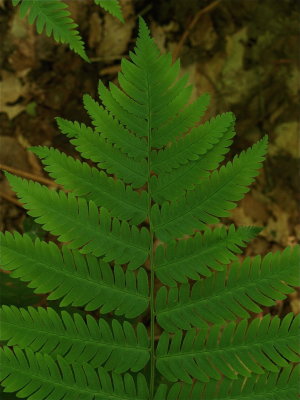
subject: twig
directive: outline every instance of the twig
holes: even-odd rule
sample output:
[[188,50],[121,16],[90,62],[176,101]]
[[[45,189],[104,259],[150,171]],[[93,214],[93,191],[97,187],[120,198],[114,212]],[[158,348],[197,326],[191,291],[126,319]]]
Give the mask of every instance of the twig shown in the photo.
[[182,47],[187,38],[198,21],[201,16],[217,7],[221,2],[223,0],[216,0],[204,8],[198,11],[183,34],[181,38],[178,43],[178,44],[173,53],[173,61],[175,61],[178,57]]
[[53,186],[57,187],[61,185],[57,185],[55,182],[41,176],[40,176],[27,172],[17,169],[13,168],[3,164],[0,164],[0,170],[4,170],[24,178],[29,179],[45,184],[49,186]]
[[15,198],[10,196],[5,193],[4,194],[1,190],[0,192],[0,197],[12,203],[21,208],[24,208],[22,204],[16,199]]

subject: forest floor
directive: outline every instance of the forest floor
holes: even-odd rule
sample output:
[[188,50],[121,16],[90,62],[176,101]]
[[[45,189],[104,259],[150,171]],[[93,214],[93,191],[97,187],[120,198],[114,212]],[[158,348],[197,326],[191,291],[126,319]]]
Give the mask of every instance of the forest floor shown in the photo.
[[[150,25],[151,31],[161,51],[169,51],[181,58],[183,71],[190,73],[190,80],[195,86],[194,97],[206,92],[212,96],[211,105],[205,119],[225,111],[233,111],[237,119],[235,140],[227,160],[268,133],[270,142],[268,157],[261,172],[252,189],[224,222],[238,225],[257,225],[264,228],[259,236],[248,247],[245,254],[252,256],[282,249],[300,241],[299,194],[299,121],[300,61],[299,56],[300,22],[300,2],[296,0],[248,0],[226,0],[213,2],[204,0],[123,0],[122,4],[126,22],[125,26],[100,10],[92,1],[67,1],[87,46],[87,52],[92,62],[87,64],[65,46],[56,44],[51,38],[37,34],[35,28],[21,19],[9,0],[0,0],[0,27],[2,46],[0,61],[2,107],[0,111],[0,164],[39,177],[47,177],[38,160],[26,148],[33,145],[53,146],[75,157],[75,152],[64,136],[59,133],[54,120],[56,116],[89,123],[82,105],[82,96],[85,92],[96,98],[98,80],[116,82],[121,57],[126,56],[133,47],[137,31],[137,16],[142,15]],[[0,230],[15,230],[40,235],[44,234],[25,213],[12,192],[3,174],[0,175]],[[18,285],[7,277],[2,283],[2,303],[18,304],[20,296],[16,297]],[[284,302],[279,302],[272,312],[278,314],[284,314],[291,309],[296,313],[300,312],[299,298],[294,293]],[[28,304],[37,304],[36,297],[22,285],[18,288],[26,293]],[[192,29],[193,17],[197,20]]]

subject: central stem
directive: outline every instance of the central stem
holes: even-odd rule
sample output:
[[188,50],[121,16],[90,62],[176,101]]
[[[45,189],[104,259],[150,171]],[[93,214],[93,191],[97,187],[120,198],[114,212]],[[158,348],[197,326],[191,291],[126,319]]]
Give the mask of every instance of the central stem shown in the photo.
[[151,116],[150,101],[150,92],[149,81],[148,83],[148,103],[149,105],[148,112],[148,163],[148,213],[150,236],[149,256],[150,266],[150,347],[151,351],[150,358],[150,399],[154,399],[155,371],[155,326],[154,297],[154,290],[155,276],[153,266],[153,247],[154,237],[151,220],[151,199],[152,201],[150,181],[151,175]]
[[155,326],[155,322],[154,301],[154,281],[153,258],[153,234],[154,233],[150,232],[151,236],[150,253],[150,269],[151,267],[150,274],[150,310],[151,314],[150,319],[150,342],[151,354],[150,387],[150,399],[154,399],[154,394],[155,372],[155,329],[154,331]]

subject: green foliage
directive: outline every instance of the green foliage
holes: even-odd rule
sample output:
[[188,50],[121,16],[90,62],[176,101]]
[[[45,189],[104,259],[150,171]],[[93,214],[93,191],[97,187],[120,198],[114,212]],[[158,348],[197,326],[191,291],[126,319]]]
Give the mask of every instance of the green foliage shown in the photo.
[[145,379],[142,374],[137,375],[137,384],[129,373],[123,376],[114,373],[110,374],[102,367],[95,369],[87,363],[79,364],[70,364],[63,358],[58,356],[56,361],[50,356],[46,354],[32,352],[30,349],[23,351],[16,346],[13,353],[7,346],[0,350],[2,367],[0,374],[0,379],[6,381],[6,386],[5,390],[9,392],[14,392],[18,391],[18,397],[34,399],[43,399],[52,400],[60,398],[76,400],[85,400],[94,399],[105,400],[109,398],[122,399],[130,399],[143,400],[148,398],[148,389]]
[[278,317],[271,319],[269,314],[262,319],[255,319],[248,325],[247,320],[243,320],[239,323],[232,322],[222,327],[215,325],[210,329],[202,329],[198,334],[196,329],[188,330],[183,338],[182,331],[177,331],[171,340],[166,332],[161,335],[157,348],[157,369],[169,380],[175,382],[179,379],[188,383],[192,383],[191,377],[203,382],[208,382],[210,378],[221,379],[221,372],[226,378],[235,379],[237,374],[250,378],[251,373],[263,374],[264,370],[278,372],[280,367],[288,367],[288,361],[297,362],[299,320],[300,315],[291,322],[293,315],[289,313],[281,322]]
[[281,373],[268,373],[258,376],[253,374],[249,379],[239,378],[235,380],[223,379],[220,385],[218,381],[211,381],[207,384],[198,382],[194,385],[175,383],[167,394],[167,389],[164,385],[156,392],[155,400],[183,400],[187,399],[208,400],[272,400],[289,400],[298,398],[299,388],[300,369],[298,364],[294,369],[292,366],[282,369]]
[[156,299],[156,313],[159,324],[167,331],[173,332],[177,329],[189,329],[193,326],[201,328],[206,326],[208,322],[217,324],[235,320],[239,318],[250,318],[249,312],[258,313],[262,311],[259,305],[266,306],[273,306],[277,300],[285,300],[286,294],[294,292],[291,286],[297,286],[299,282],[299,268],[300,246],[293,248],[286,248],[283,253],[269,253],[262,259],[258,256],[253,259],[246,258],[243,263],[236,262],[232,264],[229,273],[222,271],[204,280],[199,280],[192,285],[186,284],[172,288],[168,291],[165,286],[159,289]]
[[[31,24],[35,23],[37,31],[40,35],[44,30],[47,36],[51,36],[52,35],[56,42],[69,44],[70,49],[82,57],[85,61],[89,61],[88,57],[86,54],[83,41],[77,28],[78,26],[70,16],[70,12],[67,10],[68,6],[67,4],[60,0],[11,0],[14,6],[20,5],[20,15],[23,19],[27,14],[29,23]],[[116,17],[121,21],[124,22],[120,5],[118,0],[95,0],[95,3]]]
[[114,16],[120,20],[120,21],[124,22],[120,5],[118,0],[94,0],[96,4],[97,4]]
[[28,288],[24,282],[18,281],[11,277],[10,273],[5,273],[2,271],[0,271],[0,305],[13,305],[17,306],[28,305],[34,305],[39,304],[40,298],[36,295]]
[[193,237],[186,240],[170,242],[166,248],[162,245],[158,246],[155,254],[154,265],[154,269],[159,280],[169,286],[175,286],[177,281],[183,283],[189,282],[187,278],[199,280],[200,275],[207,276],[212,276],[212,270],[224,271],[224,265],[229,263],[235,259],[235,253],[242,253],[238,246],[242,247],[259,233],[260,228],[252,227],[243,227],[236,229],[232,224],[227,231],[224,227],[208,230],[203,235],[196,233]]
[[90,255],[85,257],[76,250],[70,251],[65,245],[60,249],[52,242],[47,243],[38,239],[34,241],[27,235],[14,234],[8,233],[1,235],[1,259],[3,267],[7,270],[13,271],[10,276],[19,278],[24,281],[30,282],[29,287],[34,288],[36,293],[52,293],[48,296],[49,300],[61,299],[60,306],[64,307],[69,305],[76,306],[83,306],[89,311],[101,308],[103,314],[114,310],[117,315],[124,315],[129,318],[137,317],[148,307],[148,284],[145,269],[140,269],[137,275],[127,269],[126,273],[118,264],[112,270],[109,265],[102,260]]
[[41,158],[46,170],[55,181],[69,190],[75,195],[93,201],[97,207],[104,207],[110,210],[111,215],[120,219],[129,221],[133,224],[138,224],[145,220],[147,213],[147,200],[146,191],[139,194],[130,187],[132,186],[127,186],[120,180],[115,180],[102,171],[101,171],[64,154],[55,149],[38,146],[30,149]]
[[141,370],[149,360],[147,329],[141,324],[137,324],[137,334],[126,320],[122,326],[117,320],[112,320],[111,326],[101,318],[97,323],[92,316],[87,315],[86,323],[78,313],[71,316],[64,310],[60,316],[52,309],[39,308],[35,309],[31,307],[27,310],[4,306],[0,311],[1,321],[1,327],[0,340],[9,340],[8,345],[17,345],[23,349],[30,348],[35,352],[39,351],[48,354],[65,356],[65,360],[71,363],[84,363],[89,362],[94,368],[105,363],[105,369],[121,373],[125,372],[130,369],[134,372]]
[[[248,242],[261,231],[256,227],[212,227],[231,211],[248,190],[262,165],[268,140],[264,138],[226,164],[221,164],[234,136],[234,115],[226,113],[199,125],[199,121],[208,105],[208,96],[204,95],[188,106],[191,92],[187,76],[180,77],[179,62],[173,63],[170,55],[160,55],[142,19],[137,44],[129,60],[123,60],[119,80],[120,86],[99,84],[100,104],[86,94],[83,104],[92,120],[92,127],[58,118],[58,125],[82,157],[94,162],[96,166],[70,157],[56,150],[38,146],[32,149],[41,159],[50,176],[66,190],[56,190],[7,174],[9,182],[35,222],[56,237],[60,245],[24,234],[6,232],[0,235],[2,265],[12,278],[26,282],[37,293],[46,293],[48,302],[60,300],[59,307],[70,307],[59,312],[52,308],[3,306],[0,312],[2,328],[0,339],[8,343],[1,351],[1,381],[6,391],[31,400],[59,400],[134,399],[143,400],[246,399],[289,400],[296,397],[299,368],[293,364],[299,361],[297,330],[300,318],[289,314],[282,319],[268,315],[258,318],[262,306],[271,306],[291,293],[299,282],[299,246],[241,261],[237,257]],[[150,312],[150,332],[142,322],[147,307]],[[162,331],[156,345],[156,322]]]
[[149,237],[148,232],[144,227],[140,230],[135,226],[131,226],[126,222],[113,219],[108,211],[103,207],[100,213],[94,202],[86,200],[82,198],[77,199],[73,194],[66,194],[62,191],[56,192],[41,185],[35,182],[21,179],[7,173],[11,185],[16,191],[20,199],[29,210],[28,214],[36,218],[36,221],[43,225],[44,229],[58,236],[58,240],[62,242],[69,242],[68,247],[74,249],[81,247],[81,253],[88,254],[92,254],[99,257],[105,255],[104,260],[109,261],[115,260],[118,263],[126,263],[130,261],[129,268],[134,269],[143,264],[148,255],[147,251],[149,243]]

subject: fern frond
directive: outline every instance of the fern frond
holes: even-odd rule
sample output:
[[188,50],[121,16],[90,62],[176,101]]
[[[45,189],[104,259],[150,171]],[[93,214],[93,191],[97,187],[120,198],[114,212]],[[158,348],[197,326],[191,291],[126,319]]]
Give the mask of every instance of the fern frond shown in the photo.
[[[184,76],[178,79],[179,73],[179,63],[177,62],[172,65],[172,58],[170,54],[160,56],[158,49],[154,44],[145,23],[141,20],[140,23],[140,30],[135,53],[130,53],[131,61],[122,61],[122,71],[119,75],[119,81],[122,91],[116,85],[110,84],[108,90],[100,81],[99,88],[99,96],[107,110],[125,126],[137,136],[148,136],[149,129],[153,132],[172,120],[175,116],[183,110],[191,94],[191,87],[187,85],[188,76]],[[151,122],[148,126],[148,121],[151,114]],[[203,105],[206,101],[203,97],[202,101]],[[188,115],[187,119],[192,116]]]
[[[97,164],[98,169],[52,149],[34,148],[53,178],[71,192],[58,191],[7,174],[10,183],[30,215],[63,244],[61,248],[53,242],[48,243],[19,234],[0,234],[2,266],[13,277],[26,282],[38,293],[48,293],[47,300],[59,300],[59,307],[82,307],[86,312],[97,310],[96,316],[80,317],[85,311],[58,313],[52,309],[20,309],[4,306],[0,312],[2,327],[1,338],[14,348],[0,349],[1,363],[0,381],[7,391],[32,400],[217,400],[290,400],[295,393],[295,370],[287,365],[299,362],[297,330],[300,316],[294,318],[291,313],[282,320],[267,316],[250,321],[251,313],[260,313],[291,293],[299,282],[300,245],[266,256],[236,262],[242,247],[258,232],[259,228],[211,228],[226,216],[247,191],[263,161],[267,142],[266,138],[220,167],[234,135],[234,117],[229,112],[198,126],[210,98],[205,94],[189,105],[192,89],[187,75],[180,76],[180,62],[173,63],[171,54],[161,55],[144,21],[140,19],[139,34],[136,47],[128,60],[123,60],[118,85],[98,83],[101,105],[85,94],[84,105],[95,128],[58,118],[58,126],[82,156]],[[149,305],[149,336],[144,324],[123,322],[124,318],[138,318],[140,322]],[[166,379],[175,383],[167,394]],[[63,5],[61,11],[62,21],[68,18]],[[111,312],[120,318],[102,317]],[[163,284],[156,290],[156,276]],[[116,1],[110,0],[109,6],[115,7]],[[143,369],[147,375],[135,374]],[[197,281],[190,285],[189,278]]]
[[206,151],[198,160],[191,160],[186,164],[169,172],[162,173],[157,177],[152,175],[150,182],[152,198],[158,203],[161,204],[167,200],[174,200],[179,198],[184,195],[186,190],[191,190],[205,178],[209,176],[211,171],[218,168],[229,148],[232,143],[232,138],[235,134],[235,132],[232,125],[224,134],[214,146]]
[[58,117],[57,116],[56,120],[59,130],[60,128],[61,133],[65,134],[68,138],[75,138],[85,133],[90,134],[94,133],[94,132],[92,128],[87,126],[83,123],[79,123],[78,121],[71,121]]
[[274,305],[276,300],[284,300],[285,295],[294,291],[291,286],[300,286],[299,269],[300,245],[293,248],[288,247],[281,253],[269,253],[262,259],[258,256],[251,260],[248,256],[243,263],[236,262],[232,265],[228,277],[226,271],[220,272],[209,278],[196,282],[191,288],[189,284],[184,284],[177,288],[171,288],[168,292],[165,286],[159,289],[156,299],[156,307],[157,321],[165,330],[173,332],[179,329],[189,329],[193,326],[198,327],[205,327],[209,323],[219,324],[239,318],[250,318],[249,311],[256,313],[262,312],[259,305],[268,306]]
[[195,229],[205,229],[205,224],[209,224],[218,223],[220,217],[224,217],[229,215],[228,210],[232,209],[236,206],[235,202],[241,199],[245,193],[249,190],[248,186],[252,183],[253,179],[257,174],[263,160],[266,151],[267,139],[266,137],[238,156],[232,162],[228,162],[225,166],[221,167],[220,171],[216,171],[193,190],[188,192],[186,196],[182,196],[179,200],[172,203],[163,203],[161,211],[156,203],[152,208],[151,213],[152,221],[156,235],[161,240],[166,242],[179,237],[185,234],[192,234]]
[[210,98],[208,94],[204,94],[199,97],[191,104],[187,105],[183,110],[172,119],[162,126],[158,128],[153,129],[152,138],[153,147],[157,148],[161,148],[169,143],[167,142],[173,141],[178,137],[180,137],[197,123],[201,119],[209,104]]
[[91,160],[97,163],[100,168],[106,169],[108,173],[116,174],[119,179],[123,179],[127,183],[131,183],[134,188],[143,186],[147,181],[147,163],[145,160],[137,161],[129,157],[102,137],[91,128],[82,123],[68,121],[61,118],[56,118],[57,122],[61,132],[70,138],[72,138],[71,142],[82,155],[83,157]]
[[112,174],[116,174],[118,178],[123,180],[126,183],[132,184],[132,188],[138,188],[144,185],[147,181],[147,163],[145,160],[137,161],[123,153],[98,134],[90,129],[82,129],[80,135],[71,140],[71,142],[79,153],[85,158],[96,162],[100,168],[106,169],[107,173]]
[[[85,60],[89,62],[89,60],[85,52],[83,41],[77,29],[78,25],[73,20],[70,16],[70,13],[67,9],[67,4],[66,4],[60,0],[21,0],[20,11],[21,18],[24,18],[28,11],[28,20],[31,25],[36,21],[36,27],[39,34],[45,30],[46,35],[49,36],[53,35],[55,41],[68,44],[71,49],[73,50]],[[15,6],[19,4],[20,0],[12,1]]]
[[63,185],[67,190],[71,190],[74,195],[83,197],[87,200],[92,200],[97,207],[105,207],[113,217],[129,221],[133,224],[138,224],[145,220],[147,215],[147,197],[146,192],[138,193],[129,186],[125,186],[120,180],[115,180],[109,176],[104,172],[91,167],[87,163],[83,163],[52,148],[39,146],[30,148],[35,154],[41,158],[46,170],[53,179],[59,184]]
[[38,239],[34,241],[27,235],[21,235],[15,232],[13,236],[11,233],[0,234],[1,242],[1,261],[3,269],[13,271],[10,275],[23,281],[30,282],[29,287],[34,288],[36,293],[50,293],[47,300],[54,300],[61,299],[60,306],[84,306],[85,310],[90,311],[101,308],[102,315],[113,311],[117,315],[123,315],[127,318],[134,318],[144,312],[148,306],[148,277],[144,268],[140,268],[136,276],[133,271],[124,271],[118,264],[113,269],[106,263],[90,255],[84,256],[76,251],[71,251],[64,245],[61,250],[52,242],[46,243]]
[[122,22],[124,22],[124,18],[123,17],[121,8],[120,4],[118,0],[94,0],[95,4],[99,5],[100,6],[108,12],[117,18]]
[[[151,85],[151,95],[148,106],[152,113],[158,110],[167,108],[169,102],[179,94],[180,88],[184,87],[188,76],[184,76],[177,84],[170,87],[177,79],[179,72],[179,62],[172,63],[171,54],[163,55],[150,66],[149,70],[158,69],[156,64],[160,64],[158,72],[160,76],[159,80],[152,74],[146,72],[136,64],[125,59],[122,60],[122,71],[118,76],[120,84],[124,91],[143,104],[147,104],[148,92],[150,88],[148,83],[150,78],[155,81]],[[180,134],[185,132],[195,124],[203,114],[207,106],[209,99],[209,95],[204,95],[199,98],[191,105],[187,106],[176,116],[173,115],[171,119],[160,127],[154,128],[151,119],[151,131],[152,129],[151,141],[153,147],[162,147],[161,143],[166,144]],[[148,129],[145,121],[135,119],[134,124],[128,111],[125,111],[100,81],[99,94],[101,99],[108,109],[137,135],[144,136]],[[136,60],[136,55],[131,53],[132,59]],[[155,86],[155,93],[152,89],[152,86]],[[132,118],[136,118],[133,114]]]
[[110,143],[115,144],[116,148],[120,149],[121,152],[126,153],[131,157],[140,160],[144,160],[148,153],[148,149],[147,142],[143,139],[139,138],[126,129],[115,119],[107,111],[88,95],[83,96],[84,106],[92,120],[92,122],[95,127],[97,132]]
[[138,323],[136,331],[127,320],[122,324],[116,320],[112,320],[111,325],[101,318],[98,322],[90,315],[86,315],[86,321],[78,314],[70,315],[67,311],[62,311],[61,315],[52,309],[37,308],[29,307],[28,310],[22,308],[3,306],[0,310],[1,327],[0,340],[8,341],[7,345],[12,347],[16,345],[22,349],[30,348],[32,351],[46,353],[53,357],[59,354],[69,363],[77,363],[82,364],[87,362],[94,368],[104,366],[106,370],[118,373],[123,373],[129,370],[136,372],[140,371],[147,363],[150,355],[147,330],[143,324]]
[[232,322],[223,328],[215,324],[209,329],[203,329],[197,333],[196,329],[188,330],[184,337],[182,331],[177,331],[171,340],[167,333],[162,334],[158,343],[156,357],[157,361],[156,366],[160,373],[173,383],[179,380],[192,384],[192,378],[205,382],[212,378],[217,380],[221,379],[221,374],[230,379],[236,379],[238,374],[249,378],[252,373],[263,374],[265,370],[278,373],[280,367],[288,367],[288,361],[295,362],[300,362],[299,341],[300,314],[293,319],[293,314],[289,313],[282,321],[276,316],[272,320],[269,314],[261,319],[254,319],[249,325],[247,320],[243,320],[239,323]]
[[114,261],[120,264],[129,262],[128,267],[134,269],[142,265],[148,257],[149,235],[148,231],[143,227],[140,231],[135,225],[131,226],[125,221],[121,222],[111,216],[105,208],[98,209],[92,201],[88,202],[82,198],[77,199],[71,194],[68,195],[61,191],[56,192],[35,182],[22,179],[10,174],[6,174],[12,187],[28,211],[28,214],[35,218],[36,222],[42,225],[44,229],[57,236],[60,242],[69,242],[68,247],[72,249],[76,249],[80,248],[80,252],[84,254],[92,254],[98,257],[104,256],[104,261]]
[[176,282],[186,283],[189,279],[199,280],[199,274],[206,276],[211,276],[211,269],[222,271],[225,267],[221,264],[227,264],[236,258],[234,253],[242,253],[238,246],[243,247],[260,232],[261,228],[251,227],[242,227],[235,230],[235,226],[231,225],[228,231],[223,227],[206,231],[202,236],[199,232],[192,238],[186,240],[174,241],[168,244],[166,248],[161,245],[157,247],[154,260],[154,268],[156,275],[161,282],[170,286],[174,286]]
[[193,385],[177,383],[173,384],[169,391],[166,385],[161,385],[157,391],[154,400],[289,400],[296,399],[299,395],[300,366],[298,365],[295,367],[291,366],[283,369],[278,373],[271,372],[263,375],[253,375],[246,379],[241,377],[235,380],[223,379],[222,383],[211,380],[207,383],[197,382]]
[[189,134],[179,140],[166,149],[158,151],[152,151],[151,158],[151,165],[154,172],[158,174],[169,172],[173,169],[185,164],[192,160],[197,160],[218,142],[223,135],[233,123],[235,118],[232,113],[224,113],[192,130]]
[[102,103],[110,113],[112,115],[118,119],[122,125],[123,125],[128,129],[134,134],[139,137],[145,137],[147,130],[147,121],[141,118],[137,117],[123,108],[121,106],[114,98],[111,93],[109,89],[107,89],[103,83],[99,80],[98,90],[99,98],[101,99]]
[[32,400],[91,400],[95,399],[100,400],[105,400],[113,398],[122,400],[126,399],[131,400],[148,400],[148,388],[145,378],[142,374],[138,374],[136,383],[130,374],[121,375],[113,373],[110,375],[105,369],[101,367],[96,370],[88,364],[80,365],[67,363],[62,357],[58,356],[56,361],[51,356],[38,353],[35,354],[29,349],[25,352],[16,347],[12,352],[9,348],[5,347],[0,350],[0,363],[1,367],[0,378],[1,383],[5,388],[5,392],[17,392],[17,397],[25,398],[28,397]]

